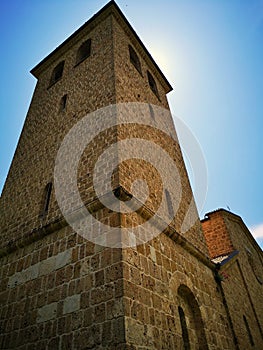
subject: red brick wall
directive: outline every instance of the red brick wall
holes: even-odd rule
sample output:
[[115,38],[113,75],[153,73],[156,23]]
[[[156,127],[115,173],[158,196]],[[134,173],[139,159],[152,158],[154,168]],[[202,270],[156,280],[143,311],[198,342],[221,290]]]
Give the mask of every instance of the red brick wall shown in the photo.
[[217,211],[212,213],[207,214],[207,218],[206,218],[201,222],[208,248],[210,257],[214,258],[221,255],[226,254],[234,250],[223,216],[223,211]]

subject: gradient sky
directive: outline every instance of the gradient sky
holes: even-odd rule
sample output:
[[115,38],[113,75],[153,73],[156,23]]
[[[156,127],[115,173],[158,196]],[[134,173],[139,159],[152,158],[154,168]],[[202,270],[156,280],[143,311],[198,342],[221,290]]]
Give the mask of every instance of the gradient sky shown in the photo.
[[[168,97],[172,113],[186,123],[198,140],[206,160],[208,176],[208,186],[206,202],[203,207],[198,202],[201,219],[206,212],[221,208],[230,208],[232,212],[240,215],[263,248],[263,208],[262,204],[263,192],[262,184],[263,168],[262,160],[263,154],[263,95],[263,0],[164,0],[160,1],[116,0],[119,6],[174,88]],[[0,29],[2,53],[0,67],[1,71],[0,100],[1,106],[0,129],[0,192],[4,183],[27,112],[36,81],[29,71],[41,60],[108,2],[104,0],[21,0],[5,1],[1,0],[0,5]]]

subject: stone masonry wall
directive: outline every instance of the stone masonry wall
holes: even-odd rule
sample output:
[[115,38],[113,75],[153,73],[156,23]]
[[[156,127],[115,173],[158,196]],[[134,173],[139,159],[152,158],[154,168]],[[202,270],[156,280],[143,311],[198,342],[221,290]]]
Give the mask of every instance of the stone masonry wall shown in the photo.
[[230,329],[220,293],[215,282],[212,270],[197,259],[186,250],[164,234],[162,234],[151,241],[134,249],[128,249],[123,252],[124,262],[124,293],[125,323],[127,342],[135,347],[134,349],[183,349],[182,328],[178,311],[180,305],[184,308],[189,335],[191,348],[199,348],[197,333],[201,332],[201,320],[196,325],[182,303],[178,291],[182,286],[192,292],[197,303],[203,323],[205,336],[207,341],[202,348],[217,349],[233,349],[234,347]]
[[[224,210],[218,210],[218,211],[208,214],[208,218],[202,222],[205,235],[208,244],[209,252],[213,251],[215,256],[228,253],[229,249],[238,251],[238,254],[220,269],[225,276],[222,286],[230,313],[240,349],[260,348],[263,341],[263,317],[262,301],[263,293],[263,260],[262,251],[255,241],[248,229],[245,225],[240,217]],[[250,341],[248,332],[243,317],[246,318],[253,342]],[[212,236],[215,240],[210,240]]]
[[[95,26],[87,27],[67,48],[56,53],[44,66],[38,77],[38,81],[23,130],[1,199],[0,231],[1,235],[1,344],[2,348],[25,349],[71,349],[98,348],[121,349],[124,341],[124,323],[121,298],[122,294],[122,281],[121,250],[108,249],[92,244],[73,232],[63,219],[56,200],[53,186],[48,211],[45,217],[40,217],[43,204],[43,194],[46,184],[53,181],[53,176],[56,154],[64,137],[74,124],[88,113],[115,102],[115,93],[112,39],[112,20],[109,15]],[[94,190],[90,185],[91,179],[89,175],[94,163],[106,144],[114,142],[116,135],[114,128],[105,135],[99,135],[87,148],[83,154],[79,164],[78,183],[80,193],[84,202],[94,200]],[[91,55],[86,60],[75,66],[77,49],[86,38],[91,38]],[[54,67],[64,59],[65,63],[62,78],[50,87],[50,78]],[[119,225],[118,217],[106,210],[99,212],[97,208],[96,217],[104,222],[112,218],[116,225]],[[67,93],[67,101],[65,110],[60,110],[61,98]]]
[[[146,56],[141,47],[128,30],[126,33],[120,23],[115,18],[113,22],[114,46],[114,57],[116,76],[116,97],[117,103],[132,102],[148,103],[169,110],[168,102],[166,96],[167,87],[164,86],[164,82],[160,79],[153,66],[149,64]],[[132,128],[118,128],[118,140],[122,140],[130,137],[136,137],[140,139],[145,139],[157,144],[169,154],[179,172],[182,189],[182,196],[178,210],[173,223],[179,233],[181,230],[181,226],[188,210],[193,195],[184,163],[179,144],[174,126],[172,116],[167,119],[165,119],[167,134],[160,134],[158,131],[139,125]],[[119,173],[119,180],[121,185],[129,191],[132,182],[134,178],[139,178],[143,172],[148,173],[147,180],[148,186],[155,189],[154,197],[156,202],[152,199],[149,205],[155,207],[158,200],[159,195],[158,191],[162,190],[161,186],[156,186],[156,176],[151,177],[152,170],[144,165],[130,163],[130,167],[120,166]],[[205,240],[202,231],[195,204],[193,201],[192,214],[196,219],[195,223],[191,229],[183,233],[185,237],[204,253],[208,254]],[[136,51],[141,63],[141,75],[130,61],[128,45],[131,45]],[[156,82],[157,87],[159,94],[158,98],[151,89],[147,77],[147,69],[152,74]],[[144,120],[150,121],[152,117],[149,110],[145,109],[145,113],[142,119],[142,124]],[[178,200],[175,198],[171,198],[175,208]],[[175,179],[171,173],[170,181],[174,181],[175,186],[177,185]],[[130,171],[126,169],[132,169],[132,175],[129,175]],[[165,189],[165,183],[161,184]],[[173,139],[168,136],[172,135]]]
[[[39,216],[43,206],[43,194],[46,184],[53,181],[53,177],[56,155],[62,140],[75,123],[88,113],[115,102],[115,91],[113,61],[111,17],[107,18],[95,28],[86,28],[65,52],[58,52],[53,59],[47,62],[44,69],[40,74],[26,120],[1,198],[0,218],[1,246],[22,237],[33,229],[40,227],[60,217],[60,212],[57,205],[53,190],[48,214],[44,221]],[[76,66],[76,53],[82,42],[91,37],[91,56]],[[62,78],[50,87],[50,77],[55,66],[64,59],[65,63]],[[67,93],[67,101],[65,110],[60,111],[61,98]],[[85,164],[85,155],[83,155],[83,166],[86,170],[85,175],[89,172],[89,164]],[[104,148],[105,139],[101,138],[96,148]],[[84,177],[86,182],[88,176]]]
[[95,245],[76,234],[68,226],[3,258],[2,262],[5,266],[1,269],[0,314],[0,326],[1,330],[0,343],[1,349],[44,349],[112,349],[125,349],[121,344],[125,342],[124,335],[124,315],[122,299],[123,294],[122,277],[122,253],[120,249],[105,248]]
[[[231,277],[235,278],[232,273],[228,281],[233,288],[234,289],[243,287],[243,293],[247,300],[245,303],[240,303],[243,307],[239,309],[247,319],[250,326],[253,337],[255,343],[255,347],[260,347],[263,342],[263,306],[261,301],[263,296],[263,256],[262,251],[243,222],[241,218],[236,215],[223,212],[225,222],[227,229],[230,233],[234,248],[239,251],[236,268],[238,269],[242,283],[234,284]],[[240,322],[241,317],[239,318],[237,313],[233,311],[233,317],[236,321],[235,322],[236,328],[241,323],[244,329],[244,322]],[[232,305],[239,299],[235,297],[229,297],[229,305],[234,308]],[[251,312],[246,311],[248,307],[252,309]]]
[[[240,268],[240,259],[238,259],[230,265],[225,267],[223,271],[227,278],[222,283],[222,285],[231,316],[235,333],[237,338],[238,344],[240,350],[251,349],[260,349],[262,342],[262,336],[259,327],[253,308],[256,307],[257,312],[259,314],[261,301],[260,294],[251,302],[249,295],[251,296],[249,289],[254,286],[247,286],[243,278],[243,274]],[[250,339],[249,332],[246,328],[244,317],[246,318],[251,335],[252,341]]]

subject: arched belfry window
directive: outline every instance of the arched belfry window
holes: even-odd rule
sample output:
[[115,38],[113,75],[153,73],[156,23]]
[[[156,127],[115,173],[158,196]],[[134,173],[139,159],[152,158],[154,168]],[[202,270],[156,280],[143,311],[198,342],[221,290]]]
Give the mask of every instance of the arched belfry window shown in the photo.
[[147,71],[148,82],[151,89],[158,98],[159,98],[159,95],[157,87],[155,80],[149,71]]
[[49,207],[51,196],[52,188],[52,184],[50,181],[45,187],[43,195],[42,203],[41,206],[40,217],[43,217],[47,215]]
[[90,56],[91,52],[91,39],[89,39],[82,43],[77,52],[76,61],[76,65],[77,65],[83,61]]
[[63,74],[64,67],[65,61],[61,61],[53,70],[50,81],[50,85],[52,85],[58,81],[59,80],[60,80]]
[[141,64],[139,58],[137,54],[131,45],[129,45],[129,51],[130,61],[134,66],[141,75],[142,73],[141,68]]

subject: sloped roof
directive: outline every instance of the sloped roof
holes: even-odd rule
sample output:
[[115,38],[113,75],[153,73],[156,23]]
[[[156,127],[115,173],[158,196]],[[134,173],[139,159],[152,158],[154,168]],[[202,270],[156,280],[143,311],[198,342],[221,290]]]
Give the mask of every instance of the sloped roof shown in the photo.
[[216,264],[220,264],[221,266],[224,265],[238,254],[240,252],[237,250],[234,251],[228,254],[218,256],[218,257],[212,259],[211,261]]

